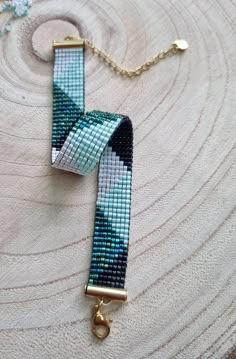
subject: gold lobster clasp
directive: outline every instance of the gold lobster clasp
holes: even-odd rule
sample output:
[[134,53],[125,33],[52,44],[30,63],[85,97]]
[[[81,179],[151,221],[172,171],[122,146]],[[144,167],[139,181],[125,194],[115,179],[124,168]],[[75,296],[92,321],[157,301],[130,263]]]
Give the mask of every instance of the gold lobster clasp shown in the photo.
[[99,301],[97,305],[96,303],[93,308],[93,316],[92,329],[93,333],[96,337],[100,339],[104,339],[108,336],[110,332],[110,328],[112,320],[113,319],[108,318],[101,312],[101,308],[105,305],[110,303],[110,301],[108,302],[104,302],[104,300],[98,298]]
[[117,288],[103,287],[92,285],[86,285],[85,290],[85,294],[91,297],[96,297],[97,303],[93,305],[92,318],[92,331],[95,336],[100,339],[105,339],[109,335],[111,326],[112,320],[105,315],[102,310],[103,307],[109,305],[111,302],[116,301],[120,302],[121,301],[127,301],[127,290],[123,288]]

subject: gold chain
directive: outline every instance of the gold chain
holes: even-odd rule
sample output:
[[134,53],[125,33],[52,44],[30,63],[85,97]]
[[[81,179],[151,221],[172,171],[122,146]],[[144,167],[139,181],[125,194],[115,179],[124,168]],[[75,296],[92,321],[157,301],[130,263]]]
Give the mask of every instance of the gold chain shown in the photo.
[[111,57],[111,56],[106,53],[102,50],[95,46],[90,40],[77,37],[68,36],[64,40],[76,40],[83,41],[84,45],[92,50],[95,54],[99,56],[110,66],[118,73],[123,76],[132,77],[141,75],[145,71],[149,70],[150,68],[161,60],[167,57],[168,55],[175,54],[180,51],[181,52],[188,48],[188,43],[184,40],[177,40],[166,50],[162,51],[146,62],[140,66],[132,70],[124,68],[115,62]]

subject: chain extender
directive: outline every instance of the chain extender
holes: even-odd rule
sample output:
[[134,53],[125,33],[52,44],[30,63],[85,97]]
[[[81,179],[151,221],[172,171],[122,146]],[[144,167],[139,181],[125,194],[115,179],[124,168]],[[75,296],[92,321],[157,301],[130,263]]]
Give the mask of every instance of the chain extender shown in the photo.
[[72,36],[67,36],[64,40],[74,41],[78,41],[82,42],[86,47],[91,49],[94,53],[102,58],[108,65],[112,67],[112,69],[120,74],[120,75],[128,77],[133,77],[141,75],[144,72],[150,69],[153,65],[157,64],[160,60],[165,58],[171,54],[175,54],[180,51],[181,52],[186,50],[189,46],[186,40],[181,39],[175,40],[167,50],[162,51],[146,62],[140,66],[132,70],[124,68],[115,62],[111,57],[111,56],[106,53],[102,50],[95,46],[90,40]]

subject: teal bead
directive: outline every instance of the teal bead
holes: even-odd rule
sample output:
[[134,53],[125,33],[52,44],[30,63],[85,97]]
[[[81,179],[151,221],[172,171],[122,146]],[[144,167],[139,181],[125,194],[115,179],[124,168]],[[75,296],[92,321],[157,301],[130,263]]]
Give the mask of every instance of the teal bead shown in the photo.
[[9,22],[9,24],[8,22],[5,28],[7,32],[10,32],[12,29],[12,23]]
[[4,3],[2,6],[2,11],[11,11],[15,9],[15,6],[12,4]]

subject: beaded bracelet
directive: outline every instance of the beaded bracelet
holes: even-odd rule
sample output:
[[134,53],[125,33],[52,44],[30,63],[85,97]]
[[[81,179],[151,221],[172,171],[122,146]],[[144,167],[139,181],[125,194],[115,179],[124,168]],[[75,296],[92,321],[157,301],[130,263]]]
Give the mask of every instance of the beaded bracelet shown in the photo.
[[98,182],[98,190],[96,203],[95,222],[92,256],[88,283],[85,288],[85,294],[96,298],[97,302],[93,308],[92,330],[96,337],[102,339],[109,335],[111,320],[103,314],[102,307],[114,301],[127,301],[127,290],[124,288],[128,253],[130,218],[132,171],[133,139],[133,131],[130,119],[124,115],[98,111],[85,112],[84,105],[84,52],[85,46],[91,49],[105,61],[117,72],[123,76],[133,77],[138,76],[162,59],[169,55],[184,51],[188,48],[188,43],[184,40],[177,40],[166,50],[161,52],[142,65],[132,70],[123,68],[112,60],[111,57],[88,40],[74,37],[68,37],[62,42],[54,41],[53,106],[52,147],[52,166],[61,169],[77,173],[81,175],[88,175],[99,163]]
[[132,169],[133,135],[132,125],[130,119],[124,115],[98,111],[84,112],[84,43],[77,41],[67,41],[60,43],[54,41],[53,103],[52,152],[52,166],[61,169],[84,175],[89,174],[99,162],[98,191],[96,203],[95,222],[92,256],[88,283],[85,290],[86,295],[97,297],[98,302],[94,305],[93,326],[93,332],[99,338],[104,338],[109,334],[111,320],[101,313],[102,306],[107,304],[114,300],[127,300],[127,292],[124,288],[127,263],[129,236],[131,191]]

